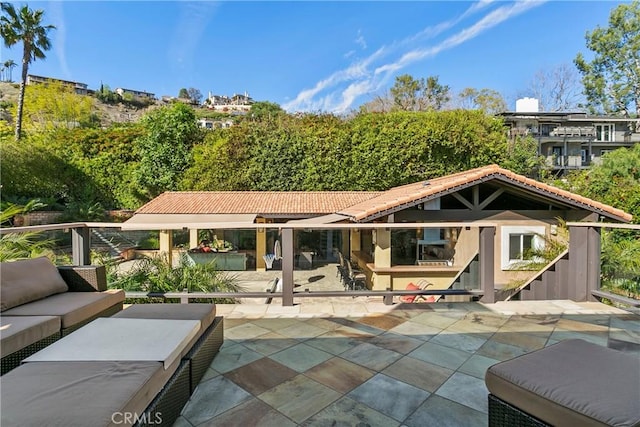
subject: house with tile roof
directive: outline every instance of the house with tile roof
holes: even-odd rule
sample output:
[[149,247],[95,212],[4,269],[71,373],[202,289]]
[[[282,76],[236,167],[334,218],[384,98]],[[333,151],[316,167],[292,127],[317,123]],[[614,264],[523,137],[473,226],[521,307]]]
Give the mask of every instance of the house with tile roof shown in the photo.
[[[508,287],[515,282],[526,282],[537,271],[527,271],[526,266],[532,261],[528,254],[543,247],[548,241],[562,238],[560,227],[563,222],[631,222],[631,216],[621,210],[514,173],[494,164],[480,168],[397,187],[381,192],[177,192],[165,193],[141,207],[130,221],[136,227],[146,223],[150,229],[164,229],[191,228],[193,233],[198,225],[235,222],[239,229],[242,223],[272,223],[305,225],[308,229],[295,229],[295,244],[298,250],[315,250],[330,262],[338,251],[345,255],[365,273],[368,287],[373,290],[404,289],[410,283],[427,282],[435,289],[447,289],[472,286],[482,272],[479,256],[484,239],[481,235],[486,224],[491,224],[492,236],[488,241],[493,253],[492,265],[488,267],[496,288]],[[260,259],[269,252],[272,242],[278,239],[277,230],[271,236],[259,229],[250,231],[255,236],[243,250],[251,251],[258,269],[266,268]],[[368,228],[361,224],[388,224],[388,227]],[[328,224],[346,224],[342,229],[332,228]],[[238,231],[217,230],[225,236]]]

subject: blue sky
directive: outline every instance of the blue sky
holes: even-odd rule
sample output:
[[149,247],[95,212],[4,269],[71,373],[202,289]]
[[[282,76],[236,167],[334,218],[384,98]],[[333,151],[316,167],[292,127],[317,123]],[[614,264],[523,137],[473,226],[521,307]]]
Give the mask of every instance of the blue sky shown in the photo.
[[[584,37],[586,32],[607,24],[610,11],[620,3],[612,1],[457,1],[356,1],[352,2],[276,1],[190,1],[29,2],[31,8],[45,10],[45,21],[58,27],[50,34],[53,46],[45,59],[32,63],[30,73],[86,83],[93,89],[101,84],[175,96],[182,87],[196,87],[206,96],[208,92],[223,95],[248,92],[255,100],[276,102],[291,111],[326,111],[339,113],[351,110],[389,89],[397,75],[408,74],[418,78],[436,75],[456,93],[466,87],[494,89],[502,93],[512,110],[517,97],[530,95],[525,90],[537,71],[571,63],[579,51],[589,56]],[[12,59],[19,63],[21,46],[10,49],[1,46],[0,61]]]

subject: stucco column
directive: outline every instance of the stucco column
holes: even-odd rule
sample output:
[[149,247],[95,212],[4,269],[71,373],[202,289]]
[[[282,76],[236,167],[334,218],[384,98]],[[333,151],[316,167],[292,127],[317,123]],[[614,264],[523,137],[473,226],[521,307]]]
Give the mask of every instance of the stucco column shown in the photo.
[[[266,228],[256,228],[256,271],[266,271],[266,264],[263,257],[266,253]],[[265,223],[265,220],[262,218],[257,218],[256,223]]]
[[283,286],[282,290],[283,294],[283,306],[293,306],[294,304],[293,294],[294,288],[294,246],[293,229],[289,228],[283,228],[281,236],[282,260],[282,280]]
[[[391,267],[391,231],[388,229],[379,228],[375,230],[374,266],[377,268]],[[387,288],[391,288],[391,274],[383,274],[373,273],[373,290],[386,290]]]
[[199,243],[198,236],[198,229],[190,229],[189,232],[189,249],[198,247]]
[[481,297],[481,301],[487,303],[495,303],[495,241],[496,227],[481,227],[479,233],[479,272],[480,288],[484,291],[484,295]]
[[[352,253],[355,252],[359,252],[361,249],[361,239],[360,230],[358,229],[350,229],[349,233],[350,249],[349,257],[350,259]],[[347,255],[347,251],[342,254]]]
[[173,235],[172,230],[161,230],[159,233],[159,255],[165,255],[167,259],[169,265],[172,266],[172,257],[173,239]]

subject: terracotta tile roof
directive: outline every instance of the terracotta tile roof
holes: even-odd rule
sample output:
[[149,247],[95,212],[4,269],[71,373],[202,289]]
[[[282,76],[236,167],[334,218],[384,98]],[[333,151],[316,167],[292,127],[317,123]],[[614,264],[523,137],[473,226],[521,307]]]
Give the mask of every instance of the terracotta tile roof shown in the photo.
[[135,214],[247,214],[288,216],[321,215],[334,213],[377,196],[382,193],[361,191],[347,192],[270,192],[248,191],[221,191],[219,192],[166,192],[152,200],[137,210]]
[[436,197],[442,193],[448,193],[456,189],[470,186],[485,181],[496,179],[552,198],[559,199],[566,203],[599,213],[613,219],[626,222],[630,222],[633,216],[623,211],[604,204],[514,173],[495,164],[442,177],[393,188],[377,196],[337,212],[350,217],[355,221],[364,222],[375,219],[405,205],[414,203],[418,201]]

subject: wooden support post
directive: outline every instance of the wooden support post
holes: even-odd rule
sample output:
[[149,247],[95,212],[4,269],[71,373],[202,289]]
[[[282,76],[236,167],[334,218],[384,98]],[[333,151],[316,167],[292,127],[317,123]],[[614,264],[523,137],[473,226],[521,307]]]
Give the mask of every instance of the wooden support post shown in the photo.
[[79,227],[71,229],[72,235],[72,261],[74,265],[91,265],[90,254],[90,229],[87,227]]
[[293,306],[294,277],[293,273],[294,269],[294,248],[293,229],[289,228],[283,228],[281,236],[282,240],[281,244],[282,250],[282,278],[283,306]]
[[484,293],[481,299],[482,302],[489,303],[495,303],[495,293],[494,289],[495,285],[495,239],[496,227],[481,227],[479,235],[480,239],[479,246],[479,253],[480,287]]
[[588,233],[586,227],[569,227],[569,272],[567,284],[568,287],[567,292],[569,299],[575,301],[586,301],[586,291],[588,256],[588,244],[587,237]]
[[587,301],[598,301],[598,299],[592,295],[592,291],[599,291],[601,284],[601,229],[594,227],[588,227],[587,236],[588,243],[587,288]]

